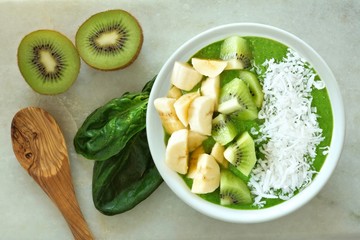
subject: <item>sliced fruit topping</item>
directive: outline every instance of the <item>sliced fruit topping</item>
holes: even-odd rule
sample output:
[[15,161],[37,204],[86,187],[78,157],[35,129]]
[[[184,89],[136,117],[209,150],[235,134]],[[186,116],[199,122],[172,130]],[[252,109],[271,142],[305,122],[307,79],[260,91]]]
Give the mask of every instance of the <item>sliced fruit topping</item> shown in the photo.
[[181,122],[177,116],[175,111],[174,104],[177,100],[173,98],[169,98],[163,97],[155,99],[154,103],[155,109],[156,109],[158,113],[163,126],[165,130],[168,134],[172,134],[175,131],[182,129],[186,128],[185,127]]
[[[247,131],[238,136],[239,132],[234,121],[255,120],[258,116],[258,108],[261,108],[263,100],[262,88],[256,75],[252,72],[244,69],[249,65],[252,57],[251,48],[246,39],[236,36],[227,39],[221,44],[221,60],[215,59],[208,59],[192,58],[191,63],[175,62],[171,78],[172,87],[167,94],[167,103],[162,104],[169,110],[158,110],[165,129],[171,134],[166,150],[166,161],[170,168],[181,174],[186,174],[187,178],[193,179],[191,189],[192,193],[203,194],[213,192],[220,187],[220,199],[221,205],[240,204],[252,204],[252,197],[248,187],[242,178],[249,176],[256,163],[255,142]],[[225,70],[236,70],[227,72],[221,73]],[[157,109],[163,109],[159,103]]]
[[240,172],[246,176],[250,176],[249,175],[254,166],[256,162],[255,144],[252,138],[248,132],[244,132],[236,141],[236,142],[227,147],[224,152],[224,156],[226,160],[227,160],[235,166]]
[[206,136],[197,132],[191,131],[189,131],[188,140],[188,146],[189,152],[191,152],[193,151],[201,145],[208,137],[209,136]]
[[200,146],[190,153],[189,161],[188,166],[189,164],[187,176],[189,178],[194,178],[196,174],[198,161],[200,155],[206,152],[201,144]]
[[181,97],[182,95],[182,91],[178,88],[176,86],[172,86],[168,92],[167,95],[168,98],[172,98],[177,99]]
[[218,164],[214,158],[210,155],[206,154],[201,154],[198,159],[197,168],[193,181],[192,187],[191,190],[193,193],[202,194],[209,193],[214,191],[219,187],[220,183],[220,168]]
[[203,75],[210,77],[215,77],[219,75],[225,68],[227,65],[227,61],[217,60],[208,59],[192,58],[191,61],[192,64],[195,69],[196,70]]
[[253,100],[249,89],[244,81],[238,78],[236,78],[231,81],[223,86],[220,91],[220,97],[218,111],[224,114],[236,113],[236,117],[240,120],[252,120],[257,118],[258,111],[256,106]]
[[181,62],[175,62],[172,73],[171,78],[171,83],[180,89],[183,90],[189,91],[195,87],[195,85],[199,83],[202,79],[203,75],[201,74],[197,71],[191,66],[187,63]]
[[224,155],[225,147],[220,144],[216,142],[213,147],[211,151],[210,155],[214,157],[217,162],[224,168],[227,168],[229,163],[224,157]]
[[217,76],[213,78],[210,77],[203,81],[200,88],[202,96],[207,96],[213,99],[215,103],[214,108],[215,112],[217,110],[218,106],[218,102],[220,91],[220,78],[221,77]]
[[188,170],[188,135],[188,130],[186,129],[183,129],[176,131],[170,136],[166,149],[166,154],[165,161],[168,166],[173,170],[181,174],[186,174]]
[[263,102],[264,94],[262,90],[262,88],[258,79],[255,73],[245,70],[243,70],[239,72],[239,78],[246,82],[250,90],[253,100],[258,108],[261,108]]
[[219,115],[215,117],[212,121],[212,132],[211,134],[215,141],[221,144],[221,145],[225,145],[232,141],[236,136],[237,135],[237,131],[234,124],[231,121],[227,116],[223,114],[219,114]]
[[221,170],[220,191],[220,204],[222,205],[241,204],[248,204],[252,203],[252,199],[250,191],[246,184],[238,177],[228,170],[224,169]]
[[195,98],[200,96],[200,94],[197,90],[197,92],[192,92],[185,94],[178,98],[174,104],[175,111],[179,119],[185,127],[188,126],[188,110],[191,103]]
[[205,96],[201,96],[196,98],[195,98],[192,102],[189,108],[188,117],[188,121],[190,126],[190,130],[206,135],[210,136],[211,135],[212,123],[212,117],[214,110],[214,101],[212,98]]
[[220,58],[224,60],[237,59],[243,62],[244,66],[248,67],[252,58],[252,52],[249,44],[247,40],[239,36],[233,36],[224,40],[224,41],[221,46],[220,54]]

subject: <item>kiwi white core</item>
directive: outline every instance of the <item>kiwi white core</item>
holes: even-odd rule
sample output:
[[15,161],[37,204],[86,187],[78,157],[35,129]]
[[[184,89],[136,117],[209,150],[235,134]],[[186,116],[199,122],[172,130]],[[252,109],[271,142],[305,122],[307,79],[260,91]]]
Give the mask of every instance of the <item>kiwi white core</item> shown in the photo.
[[46,72],[51,73],[55,73],[56,69],[57,64],[58,66],[56,59],[55,60],[51,53],[52,52],[50,52],[46,50],[42,50],[39,52],[40,58],[40,62],[44,67],[46,71]]
[[114,31],[106,32],[102,33],[95,41],[99,46],[106,47],[111,46],[115,46],[121,37],[120,36],[116,30],[112,30]]

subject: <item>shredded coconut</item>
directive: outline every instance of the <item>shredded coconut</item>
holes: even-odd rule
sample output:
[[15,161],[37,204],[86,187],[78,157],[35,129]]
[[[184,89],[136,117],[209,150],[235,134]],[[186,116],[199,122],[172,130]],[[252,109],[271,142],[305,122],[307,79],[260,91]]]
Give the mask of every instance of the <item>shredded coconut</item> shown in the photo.
[[311,106],[312,100],[311,92],[313,88],[320,89],[326,87],[322,80],[315,80],[316,74],[306,61],[298,55],[295,51],[288,49],[287,55],[281,62],[277,63],[274,59],[267,60],[263,63],[266,70],[263,76],[263,82],[264,102],[262,108],[257,116],[265,121],[258,130],[252,129],[252,133],[257,136],[254,142],[260,146],[259,150],[264,159],[259,159],[253,170],[248,184],[255,197],[254,205],[261,207],[266,203],[264,198],[278,198],[286,200],[293,196],[296,191],[302,189],[311,182],[313,174],[316,173],[312,166],[313,161],[316,156],[316,146],[323,140],[322,131],[317,121],[317,109]]

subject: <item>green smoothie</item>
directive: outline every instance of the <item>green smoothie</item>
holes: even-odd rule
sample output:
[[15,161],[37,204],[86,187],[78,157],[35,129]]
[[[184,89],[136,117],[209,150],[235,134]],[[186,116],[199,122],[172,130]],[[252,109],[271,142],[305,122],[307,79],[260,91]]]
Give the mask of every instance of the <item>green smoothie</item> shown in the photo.
[[[330,146],[333,127],[333,119],[330,101],[326,88],[319,90],[314,88],[311,93],[313,98],[312,107],[316,107],[317,111],[319,127],[323,130],[322,135],[324,139],[317,147],[316,151],[317,155],[313,163],[313,167],[315,171],[319,171],[324,163],[326,156],[323,152],[325,147]],[[244,38],[248,40],[250,43],[253,55],[253,61],[251,69],[256,69],[262,73],[265,73],[267,67],[262,65],[266,60],[273,59],[276,61],[280,61],[285,57],[288,50],[288,47],[276,41],[260,37],[255,37],[249,36]],[[221,45],[223,41],[219,41],[205,47],[196,53],[193,57],[207,59],[218,59],[220,51]],[[256,120],[236,122],[236,126],[241,132],[246,131],[251,132],[251,129],[259,129],[259,127],[263,122],[263,120],[256,119]],[[237,70],[230,70],[222,72],[220,76],[221,86],[222,86],[239,75]],[[215,192],[198,195],[207,200],[220,205],[219,188]],[[265,199],[266,203],[263,207],[270,207],[283,202],[283,200],[277,199]],[[258,206],[248,205],[234,205],[236,204],[228,206],[232,208],[247,209],[258,209]],[[210,138],[203,143],[205,151],[209,151],[214,143],[214,139]],[[243,181],[248,182],[250,179],[236,172],[236,168],[230,164],[229,168],[239,176]],[[183,175],[184,180],[191,189],[192,180]],[[259,150],[259,146],[256,146],[257,152],[257,156],[262,156]],[[312,178],[316,177],[315,173]],[[316,79],[320,79],[319,75]],[[261,78],[261,73],[258,77]]]

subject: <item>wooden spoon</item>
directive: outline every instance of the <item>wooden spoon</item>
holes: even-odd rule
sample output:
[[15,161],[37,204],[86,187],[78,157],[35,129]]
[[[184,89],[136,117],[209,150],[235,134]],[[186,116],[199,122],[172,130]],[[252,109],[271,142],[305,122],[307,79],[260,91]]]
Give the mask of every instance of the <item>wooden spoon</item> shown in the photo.
[[12,143],[14,152],[20,164],[39,185],[57,206],[67,222],[75,239],[93,239],[92,235],[79,207],[75,194],[71,175],[68,154],[66,144],[62,133],[54,118],[47,112],[40,108],[33,107],[29,107],[19,111],[14,117],[12,121],[11,130]]

